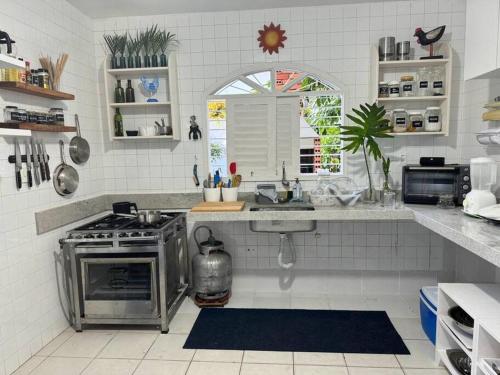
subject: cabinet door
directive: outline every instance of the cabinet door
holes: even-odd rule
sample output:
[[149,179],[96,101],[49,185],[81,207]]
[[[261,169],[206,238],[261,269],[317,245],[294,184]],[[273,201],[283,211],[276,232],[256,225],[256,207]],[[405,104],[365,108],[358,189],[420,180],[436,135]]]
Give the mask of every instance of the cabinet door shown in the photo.
[[464,77],[466,80],[476,78],[490,74],[499,68],[499,20],[500,0],[467,0],[466,15],[466,29],[465,52]]

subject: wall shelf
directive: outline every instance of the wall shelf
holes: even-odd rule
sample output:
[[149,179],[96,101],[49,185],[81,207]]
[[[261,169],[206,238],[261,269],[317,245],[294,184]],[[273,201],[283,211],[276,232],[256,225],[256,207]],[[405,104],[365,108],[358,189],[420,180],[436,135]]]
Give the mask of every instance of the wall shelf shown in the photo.
[[0,89],[18,92],[30,95],[57,100],[74,100],[75,96],[72,94],[62,92],[48,89],[41,88],[37,86],[27,84],[18,82],[14,82],[2,81],[0,84]]
[[17,68],[24,69],[25,67],[25,61],[19,60],[18,59],[4,54],[0,54],[0,68]]
[[396,137],[403,136],[435,136],[437,135],[446,136],[449,134],[445,132],[440,131],[442,132],[406,132],[396,133],[392,132],[387,134],[389,134]]
[[110,103],[109,106],[113,108],[138,108],[155,107],[168,106],[172,104],[169,102],[134,102],[132,103]]
[[173,139],[173,136],[169,135],[170,136],[131,136],[115,137],[111,138],[114,140],[125,141],[132,141],[151,140],[158,140]]
[[76,132],[76,127],[69,126],[53,125],[47,125],[32,123],[0,123],[0,129],[21,130],[27,131],[46,132],[52,132],[56,133],[65,132]]
[[143,75],[166,74],[168,71],[168,67],[152,67],[148,68],[137,68],[115,69],[108,69],[107,71],[110,75],[117,76],[132,76]]
[[385,61],[380,61],[379,64],[381,68],[413,68],[426,67],[439,66],[443,66],[449,63],[451,59],[430,59],[424,60],[419,59],[415,60],[407,60]]
[[397,97],[381,98],[377,98],[378,102],[382,103],[399,102],[411,102],[432,101],[444,101],[448,99],[448,96],[417,96],[413,97]]

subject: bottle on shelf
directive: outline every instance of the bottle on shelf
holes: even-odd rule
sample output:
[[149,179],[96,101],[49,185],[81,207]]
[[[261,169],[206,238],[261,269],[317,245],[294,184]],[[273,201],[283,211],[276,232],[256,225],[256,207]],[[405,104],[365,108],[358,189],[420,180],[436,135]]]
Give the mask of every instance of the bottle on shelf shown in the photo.
[[124,103],[125,101],[125,93],[121,85],[121,80],[117,80],[117,85],[115,89],[115,103]]
[[114,132],[115,136],[120,137],[121,137],[124,135],[123,128],[123,119],[119,108],[116,108],[114,118]]
[[127,82],[127,86],[125,94],[125,101],[128,103],[134,103],[135,101],[135,94],[134,90],[132,86],[131,80],[128,80]]

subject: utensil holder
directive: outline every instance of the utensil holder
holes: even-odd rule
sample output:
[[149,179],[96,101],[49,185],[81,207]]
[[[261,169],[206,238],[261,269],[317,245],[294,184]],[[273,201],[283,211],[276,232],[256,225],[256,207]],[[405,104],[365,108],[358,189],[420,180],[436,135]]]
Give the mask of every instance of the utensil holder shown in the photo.
[[238,200],[238,192],[239,188],[237,187],[233,188],[222,188],[222,197],[224,202],[234,202]]
[[221,193],[220,188],[204,188],[204,197],[206,202],[219,202],[221,197]]

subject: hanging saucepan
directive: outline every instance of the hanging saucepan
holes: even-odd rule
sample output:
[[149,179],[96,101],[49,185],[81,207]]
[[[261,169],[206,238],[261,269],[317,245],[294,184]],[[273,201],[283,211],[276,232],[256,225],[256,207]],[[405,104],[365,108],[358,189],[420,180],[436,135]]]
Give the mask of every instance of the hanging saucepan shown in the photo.
[[89,144],[85,138],[81,137],[80,126],[78,116],[79,115],[75,114],[75,124],[77,132],[77,135],[71,139],[69,147],[70,156],[73,162],[79,165],[84,163],[88,161],[90,154],[90,148]]
[[54,172],[53,179],[54,187],[56,191],[59,195],[64,196],[69,195],[73,193],[77,190],[79,183],[79,177],[78,173],[75,168],[67,164],[66,164],[64,156],[64,143],[61,139],[59,142],[60,147],[61,163],[56,168]]

